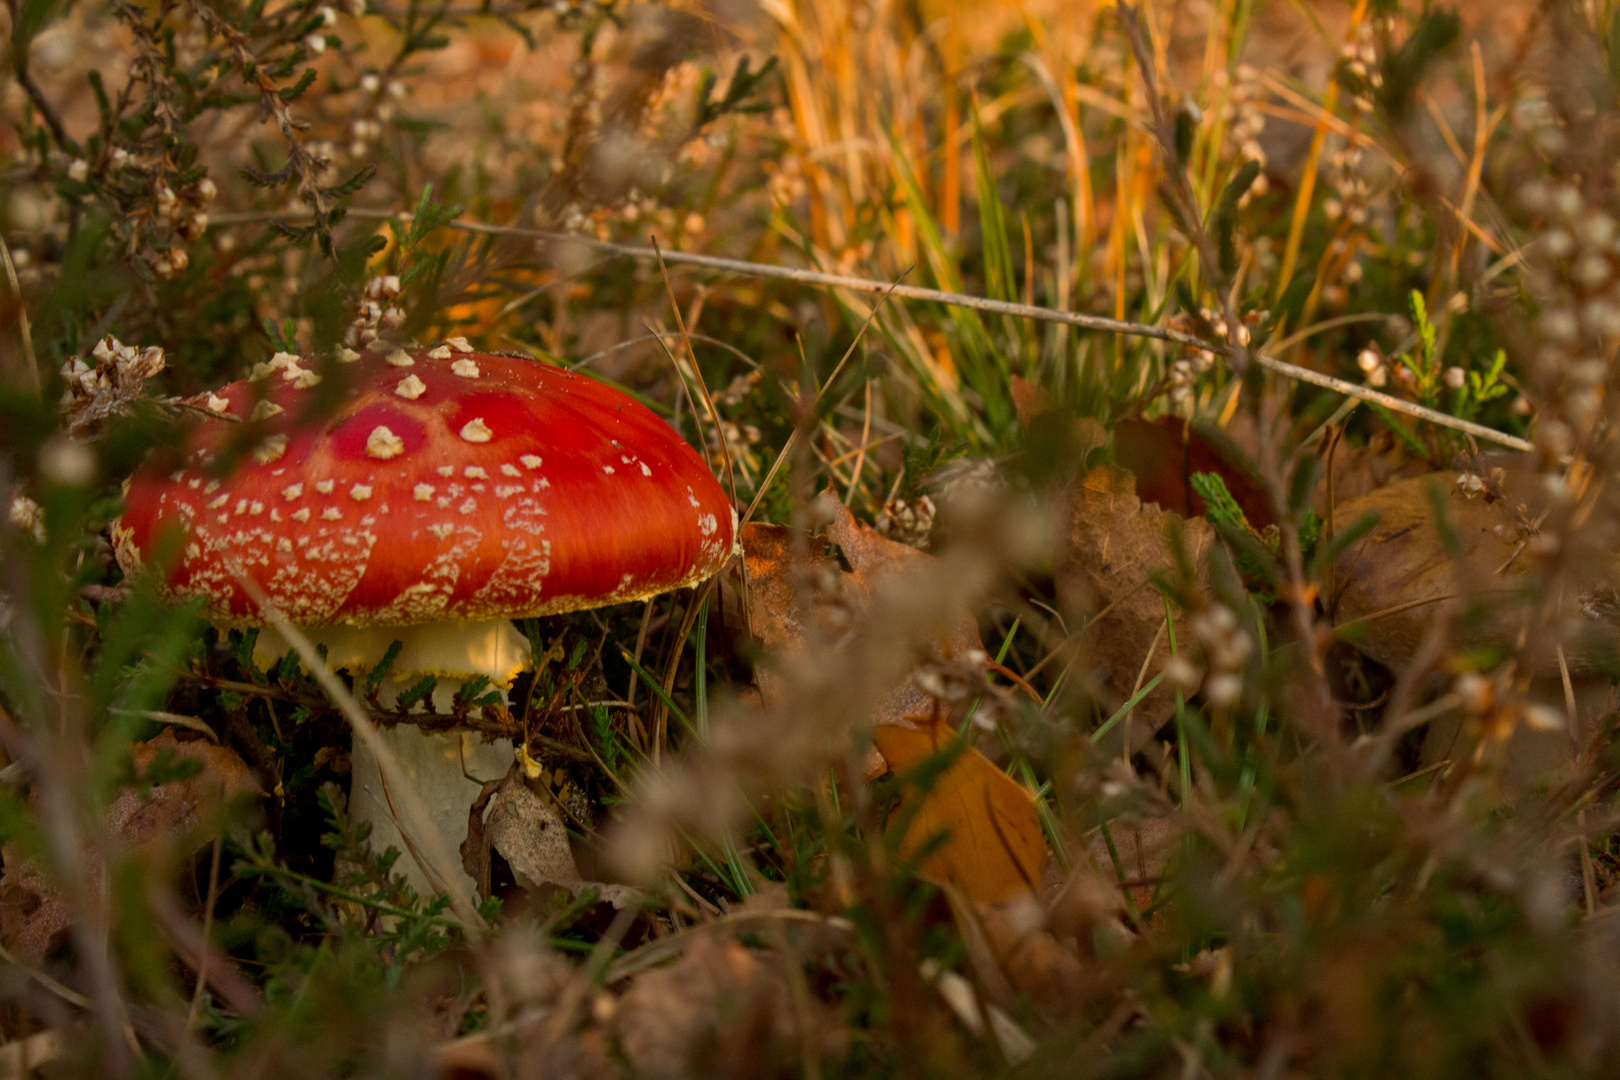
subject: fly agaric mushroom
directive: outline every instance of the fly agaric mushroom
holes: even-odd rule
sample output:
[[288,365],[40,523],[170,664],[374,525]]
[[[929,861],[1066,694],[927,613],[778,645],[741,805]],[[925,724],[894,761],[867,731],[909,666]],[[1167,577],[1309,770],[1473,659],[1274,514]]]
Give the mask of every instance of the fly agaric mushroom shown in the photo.
[[[240,578],[248,578],[282,614],[326,649],[329,664],[357,675],[372,671],[396,639],[403,643],[383,682],[386,701],[428,673],[440,677],[435,703],[448,706],[459,684],[482,674],[502,690],[530,659],[529,645],[509,620],[619,604],[694,584],[718,572],[733,552],[737,515],[701,457],[655,414],[623,393],[560,369],[522,359],[478,353],[456,337],[438,348],[340,354],[350,392],[336,411],[314,424],[300,419],[321,376],[286,352],[207,398],[222,421],[205,421],[181,450],[154,453],[126,485],[127,509],[112,534],[125,573],[137,571],[169,530],[179,534],[178,554],[162,585],[173,600],[201,599],[216,626],[259,627],[266,621]],[[511,745],[471,745],[467,732],[430,732],[402,724],[385,733],[452,850],[478,790],[466,773],[503,773],[513,760]],[[377,766],[356,742],[351,803],[356,820],[371,822],[377,846],[400,840]],[[218,464],[233,436],[256,439],[235,468],[222,476]],[[261,629],[256,656],[267,665],[288,649],[273,629]]]

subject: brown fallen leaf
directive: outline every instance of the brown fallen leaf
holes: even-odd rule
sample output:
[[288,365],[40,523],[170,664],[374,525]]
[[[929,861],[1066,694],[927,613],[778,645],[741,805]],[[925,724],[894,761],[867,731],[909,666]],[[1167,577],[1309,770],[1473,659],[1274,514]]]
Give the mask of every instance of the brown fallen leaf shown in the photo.
[[1079,1014],[1085,1007],[1097,980],[1096,975],[1071,947],[1067,947],[1049,930],[1043,927],[1031,928],[1021,925],[1013,905],[981,906],[979,916],[986,940],[996,962],[1014,992],[1030,1000],[1049,1023],[1058,1024]]
[[[826,538],[812,538],[807,551],[795,558],[792,531],[778,526],[751,524],[740,533],[748,579],[750,612],[754,632],[765,646],[784,651],[802,647],[808,636],[833,637],[871,605],[875,590],[887,587],[913,568],[928,564],[934,557],[889,539],[856,521],[843,504],[834,502]],[[901,852],[912,852],[943,832],[946,841],[920,864],[924,878],[955,884],[976,901],[995,902],[1034,888],[1044,874],[1047,853],[1034,799],[1023,786],[1005,775],[976,749],[968,747],[925,794],[907,793],[900,817],[915,809]],[[904,772],[951,744],[956,737],[935,699],[910,676],[881,697],[869,721],[877,749],[896,772]],[[938,657],[947,662],[982,664],[985,657],[972,614],[962,611],[936,643]],[[759,671],[760,693],[767,706],[780,702],[784,683],[767,665]],[[852,569],[844,573],[827,548],[827,540],[837,545]]]
[[[1492,644],[1514,647],[1523,631],[1524,606],[1514,601],[1538,570],[1535,555],[1525,549],[1538,511],[1527,475],[1507,474],[1508,498],[1467,497],[1457,489],[1457,474],[1446,471],[1399,481],[1337,505],[1334,522],[1341,530],[1369,512],[1378,515],[1378,523],[1369,534],[1349,546],[1337,562],[1329,607],[1335,622],[1358,649],[1394,670],[1412,659],[1430,623],[1447,600],[1468,597],[1484,601],[1485,617],[1459,628],[1464,647]],[[1566,659],[1575,673],[1589,670],[1597,657],[1574,641],[1565,641]],[[1453,558],[1434,519],[1434,495],[1436,491],[1461,553]],[[1527,639],[1539,668],[1557,664],[1552,649]],[[1583,602],[1578,595],[1567,602],[1572,615]],[[1594,632],[1601,621],[1586,619]]]
[[[1064,533],[1055,572],[1057,593],[1065,609],[1090,616],[1083,642],[1087,661],[1094,669],[1100,668],[1105,710],[1113,711],[1163,668],[1170,658],[1164,597],[1153,582],[1156,575],[1174,576],[1176,563],[1171,529],[1179,530],[1182,544],[1202,578],[1204,559],[1216,539],[1212,527],[1201,518],[1189,519],[1139,500],[1132,472],[1112,464],[1090,470],[1070,487]],[[1137,745],[1168,720],[1174,709],[1174,688],[1161,682],[1133,711],[1132,742]],[[1175,630],[1178,643],[1193,640],[1178,614]]]
[[565,826],[556,810],[521,781],[516,765],[504,779],[487,783],[469,810],[468,836],[461,846],[463,866],[478,885],[481,895],[489,896],[489,857],[492,850],[506,860],[520,886],[529,892],[556,886],[576,895],[588,889],[596,889],[600,898],[618,909],[637,898],[635,890],[622,885],[586,881],[577,869]]
[[[1591,734],[1594,720],[1610,710],[1610,665],[1620,638],[1615,588],[1619,569],[1606,543],[1584,531],[1589,558],[1573,553],[1562,560],[1557,609],[1550,626],[1542,621],[1539,574],[1544,570],[1535,542],[1544,489],[1534,470],[1502,458],[1497,499],[1459,489],[1456,472],[1436,473],[1400,481],[1339,505],[1335,520],[1341,529],[1365,513],[1378,513],[1377,526],[1343,552],[1334,568],[1334,587],[1327,602],[1339,635],[1359,651],[1397,672],[1419,659],[1419,649],[1438,617],[1449,619],[1452,651],[1490,649],[1514,654],[1523,698],[1477,698],[1468,716],[1458,709],[1438,715],[1429,725],[1421,760],[1432,765],[1455,756],[1463,729],[1504,741],[1498,758],[1505,781],[1515,787],[1541,783],[1570,766],[1571,718],[1577,743]],[[1435,494],[1456,540],[1450,551],[1435,520]]]
[[1153,503],[1188,518],[1202,518],[1205,512],[1205,501],[1192,487],[1191,478],[1198,473],[1213,473],[1220,476],[1252,527],[1260,531],[1275,521],[1269,499],[1254,476],[1227,456],[1215,443],[1179,417],[1165,416],[1150,420],[1123,420],[1114,426],[1115,462],[1133,473],[1136,479],[1136,493],[1143,503]]
[[[210,839],[203,828],[220,808],[238,795],[260,792],[250,769],[233,750],[205,741],[181,742],[168,730],[130,751],[137,770],[144,772],[165,752],[176,761],[198,761],[202,767],[196,775],[143,789],[121,788],[106,811],[106,832],[115,850],[138,851],[152,864],[167,867],[197,851]],[[62,943],[73,922],[71,908],[55,880],[44,873],[13,843],[3,847],[4,873],[0,877],[0,935],[23,962],[36,966]],[[88,890],[99,890],[103,866],[88,840],[82,848],[81,863]]]
[[[1244,472],[1227,463],[1205,439],[1188,440],[1175,421],[1118,424],[1114,448],[1121,462],[1081,471],[1066,487],[1067,514],[1061,519],[1055,573],[1058,597],[1064,608],[1091,618],[1083,639],[1087,664],[1100,673],[1102,705],[1111,713],[1156,675],[1170,659],[1163,598],[1151,580],[1176,566],[1168,532],[1176,527],[1201,577],[1203,558],[1214,542],[1214,531],[1201,516],[1182,516],[1197,505],[1187,487],[1191,472],[1217,471],[1259,519],[1270,520],[1256,483]],[[1015,376],[1011,387],[1020,422],[1032,435],[1055,416],[1074,431],[1065,442],[1076,447],[1101,446],[1108,435],[1094,420],[1073,417],[1059,410],[1043,390]],[[1162,683],[1134,708],[1129,729],[1120,733],[1138,747],[1174,713],[1174,689]],[[1189,640],[1179,617],[1175,627],[1178,641]]]
[[841,1028],[829,1011],[809,1000],[796,1001],[778,967],[728,935],[702,933],[673,964],[637,975],[614,1009],[614,1027],[623,1052],[636,1076],[652,1078],[719,1077],[758,1077],[790,1072],[807,1059],[827,1056],[840,1050]]
[[[1336,447],[1331,445],[1331,437],[1323,442],[1321,453],[1327,456],[1331,446],[1331,492],[1336,507],[1393,483],[1431,472],[1432,468],[1427,459],[1415,454],[1389,430],[1380,430],[1372,435],[1365,445],[1353,446],[1341,439]],[[1325,460],[1313,503],[1314,510],[1325,520],[1328,512],[1329,476]]]

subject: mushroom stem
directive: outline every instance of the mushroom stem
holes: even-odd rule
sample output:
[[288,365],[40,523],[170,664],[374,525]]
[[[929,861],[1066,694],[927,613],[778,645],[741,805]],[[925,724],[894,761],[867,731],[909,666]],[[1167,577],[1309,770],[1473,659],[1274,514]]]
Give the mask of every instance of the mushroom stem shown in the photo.
[[[385,705],[394,705],[401,694],[429,673],[438,678],[431,700],[436,711],[448,712],[462,686],[480,675],[488,677],[493,687],[504,695],[513,677],[530,661],[529,642],[506,619],[487,622],[443,622],[409,626],[317,627],[305,631],[316,647],[324,647],[330,667],[360,677],[380,663],[395,640],[402,645],[377,694]],[[426,731],[406,723],[380,730],[448,849],[456,852],[467,833],[467,814],[484,781],[504,776],[513,761],[514,748],[510,740],[486,741],[470,730]],[[380,853],[392,845],[402,853],[394,869],[423,897],[444,891],[444,883],[431,881],[411,852],[409,838],[403,836],[377,761],[362,742],[355,741],[351,755],[350,815],[355,822],[371,825],[371,850]],[[255,645],[254,662],[268,670],[289,648],[273,628],[263,628]]]
[[[502,777],[513,763],[513,742],[503,739],[487,742],[470,731],[429,731],[403,724],[378,731],[411,783],[448,850],[456,853],[468,832],[468,812],[484,781]],[[411,843],[402,832],[395,808],[391,805],[378,760],[365,745],[357,740],[351,753],[350,811],[353,821],[371,825],[370,845],[377,854],[392,846],[402,853],[394,868],[420,896],[429,897],[445,891],[445,884],[431,880],[411,852]],[[461,871],[469,890],[477,890],[473,879]]]

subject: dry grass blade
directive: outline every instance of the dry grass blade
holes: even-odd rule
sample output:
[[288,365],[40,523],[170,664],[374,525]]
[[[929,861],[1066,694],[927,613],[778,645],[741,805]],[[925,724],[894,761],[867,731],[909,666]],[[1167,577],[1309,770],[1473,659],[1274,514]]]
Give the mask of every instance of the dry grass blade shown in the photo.
[[611,985],[681,954],[700,934],[716,931],[739,933],[757,932],[779,924],[797,922],[831,929],[847,934],[854,930],[853,924],[846,919],[798,909],[782,909],[761,912],[741,911],[721,916],[643,945],[613,961],[607,968],[603,978],[604,984]]
[[[687,356],[691,362],[693,377],[697,383],[714,430],[724,466],[728,491],[734,507],[737,500],[736,485],[730,447],[724,433],[723,422],[698,364],[684,317],[676,298],[668,269],[656,237],[652,237],[652,248],[658,263],[680,336]],[[676,362],[676,375],[685,383],[685,373]],[[665,344],[660,336],[659,344]]]
[[0,258],[3,262],[8,281],[18,306],[19,331],[32,388],[36,394],[43,393],[42,378],[40,374],[25,300],[8,243],[0,242]]
[[[672,250],[659,251],[646,247],[617,243],[551,231],[502,226],[458,219],[448,225],[468,232],[529,237],[583,245],[632,258],[652,259],[724,272],[873,293],[1077,327],[1081,329],[1153,339],[1225,354],[1230,346],[1164,327],[921,287]],[[1253,360],[1270,372],[1379,405],[1398,413],[1461,432],[1514,450],[1531,451],[1534,445],[1524,439],[1375,390],[1254,351]],[[353,210],[351,216],[384,219],[400,215],[375,211]]]
[[[809,411],[813,415],[815,408],[835,382],[841,372],[860,344],[884,303],[899,285],[897,281],[884,288],[878,283],[883,294],[879,301],[873,308],[835,367],[818,391]],[[746,512],[739,523],[739,529],[750,523],[776,475],[800,439],[800,432],[807,425],[800,423],[790,435],[762,480]]]
[[71,1043],[69,1034],[55,1029],[40,1032],[22,1039],[0,1045],[0,1078],[7,1080],[34,1075],[36,1070],[64,1056]]
[[460,873],[459,861],[447,850],[389,746],[381,738],[376,727],[303,632],[286,619],[251,578],[238,571],[236,580],[253,600],[266,622],[273,626],[298,653],[301,660],[338,707],[358,737],[374,755],[390,792],[398,795],[402,810],[401,833],[408,833],[407,826],[423,839],[423,872],[444,885],[457,918],[470,936],[489,929],[473,902]]

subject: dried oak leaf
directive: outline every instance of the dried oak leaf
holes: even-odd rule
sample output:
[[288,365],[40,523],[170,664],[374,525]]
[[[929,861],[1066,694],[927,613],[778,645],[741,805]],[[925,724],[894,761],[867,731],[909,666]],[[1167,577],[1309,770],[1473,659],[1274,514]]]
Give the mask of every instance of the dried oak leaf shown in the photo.
[[[999,902],[1033,889],[1043,876],[1047,854],[1034,797],[975,749],[967,747],[925,793],[908,789],[895,820],[910,822],[899,850],[904,858],[945,836],[919,863],[919,872],[930,881],[955,884],[977,902]],[[748,581],[749,612],[754,632],[767,647],[784,651],[802,647],[813,628],[825,637],[869,607],[875,590],[934,557],[887,538],[856,521],[845,507],[835,502],[827,536],[842,551],[852,570],[844,573],[823,540],[813,537],[806,553],[796,558],[790,529],[752,523],[740,533]],[[935,699],[909,677],[881,697],[870,720],[875,746],[895,772],[904,773],[952,744],[957,737]],[[964,660],[983,650],[972,615],[963,610],[936,644],[944,660]],[[780,701],[786,687],[767,665],[759,673],[761,695],[767,706]]]
[[[131,756],[136,768],[144,773],[164,751],[175,761],[198,761],[202,768],[192,776],[142,789],[127,787],[120,790],[106,811],[106,831],[114,850],[139,851],[151,861],[165,866],[198,850],[209,839],[204,829],[215,812],[238,795],[259,792],[250,769],[233,750],[204,741],[181,742],[168,730],[155,738],[132,748]],[[3,847],[4,873],[0,877],[0,935],[23,961],[35,966],[62,943],[73,922],[70,904],[54,880],[42,872],[14,844]],[[87,890],[98,891],[104,873],[93,846],[87,842],[80,852]]]
[[[1166,626],[1166,604],[1153,579],[1175,573],[1176,561],[1171,529],[1177,529],[1187,554],[1202,576],[1204,559],[1216,539],[1213,528],[1201,518],[1187,519],[1139,499],[1133,474],[1117,465],[1102,465],[1079,478],[1070,486],[1064,535],[1055,569],[1057,594],[1065,609],[1090,615],[1084,640],[1087,661],[1099,671],[1106,709],[1117,708],[1136,691],[1139,675],[1144,685],[1170,660]],[[1173,688],[1161,682],[1134,710],[1133,738],[1145,738],[1167,721],[1175,708]],[[1176,624],[1177,641],[1191,640],[1179,617]]]

